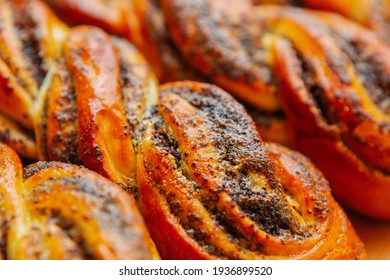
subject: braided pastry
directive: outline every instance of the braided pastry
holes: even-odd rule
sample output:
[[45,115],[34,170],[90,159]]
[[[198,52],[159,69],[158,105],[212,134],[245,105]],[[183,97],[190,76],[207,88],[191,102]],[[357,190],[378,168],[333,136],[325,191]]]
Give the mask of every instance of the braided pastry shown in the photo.
[[60,58],[54,67],[53,75],[48,78],[47,88],[40,102],[40,113],[37,117],[37,139],[40,158],[82,164],[108,178],[125,186],[136,187],[135,169],[136,165],[136,157],[135,148],[138,137],[138,127],[142,119],[146,104],[156,102],[157,98],[157,87],[154,77],[142,57],[131,45],[124,41],[116,38],[112,38],[98,28],[92,27],[78,27],[72,29],[64,45],[64,56]]
[[0,249],[0,259],[145,259],[158,258],[158,254],[147,232],[134,200],[131,196],[106,179],[86,169],[67,164],[53,162],[49,163],[42,162],[29,166],[23,170],[16,154],[9,148],[0,143]]
[[162,257],[172,259],[230,259],[297,258],[312,259],[365,258],[363,246],[355,234],[345,214],[331,196],[327,183],[316,169],[301,155],[275,145],[266,145],[260,139],[253,123],[242,107],[223,91],[213,86],[191,82],[179,82],[165,85],[161,89],[161,100],[158,107],[147,122],[145,136],[140,147],[138,176],[140,204],[145,220]]

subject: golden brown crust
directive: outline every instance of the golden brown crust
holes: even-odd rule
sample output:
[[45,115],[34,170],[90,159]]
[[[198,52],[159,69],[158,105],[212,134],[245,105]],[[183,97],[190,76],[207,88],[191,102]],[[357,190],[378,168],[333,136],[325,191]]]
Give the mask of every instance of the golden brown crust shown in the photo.
[[36,134],[38,141],[40,152],[40,160],[52,160],[78,164],[82,163],[79,144],[79,127],[75,85],[65,57],[61,57],[56,64],[51,79],[48,79],[48,86],[45,91],[42,103],[42,108],[39,108],[40,113],[36,120]]
[[279,77],[273,68],[272,54],[268,47],[267,31],[264,23],[257,20],[252,12],[253,8],[250,1],[229,1],[198,1],[190,4],[184,1],[174,1],[168,0],[162,2],[169,30],[178,48],[191,66],[218,85],[231,93],[244,102],[254,119],[263,138],[268,141],[276,142],[286,145],[291,145],[291,138],[287,122],[283,115],[278,93],[279,89]]
[[135,180],[132,174],[135,159],[135,155],[128,129],[124,109],[121,103],[118,81],[120,77],[118,59],[113,45],[110,40],[108,35],[98,29],[85,27],[74,29],[69,37],[65,46],[65,52],[71,71],[74,76],[80,133],[79,137],[81,157],[86,165],[104,176],[112,179],[117,182],[126,182],[126,180]]
[[98,28],[85,26],[71,29],[64,45],[63,57],[57,60],[44,92],[39,114],[36,120],[36,131],[41,161],[46,159],[76,163],[80,163],[108,178],[123,185],[135,188],[136,184],[135,171],[135,148],[140,135],[139,127],[144,116],[146,104],[156,102],[157,88],[155,79],[144,59],[134,47],[123,40],[111,37]]
[[213,86],[191,82],[184,82],[164,85],[161,90],[161,102],[146,126],[146,136],[140,148],[138,178],[141,209],[152,236],[163,258],[184,259],[213,259],[217,258],[240,259],[285,258],[365,258],[364,249],[342,210],[331,197],[328,185],[317,170],[301,156],[276,146],[266,146],[260,139],[253,122],[246,114],[243,108],[224,92]]
[[40,88],[44,81],[45,77],[58,53],[57,49],[66,33],[66,27],[54,17],[52,13],[41,3],[37,1],[1,1],[0,19],[2,23],[0,29],[0,110],[28,128],[32,128],[33,107],[33,102],[38,97]]
[[171,41],[170,37],[165,25],[164,16],[159,6],[158,1],[153,0],[135,1],[137,0],[130,1],[116,0],[112,1],[100,0],[89,1],[67,0],[46,0],[46,2],[52,6],[65,21],[69,22],[96,25],[111,33],[127,38],[140,49],[161,83],[178,80],[191,79],[201,80],[201,77],[188,67]]
[[209,77],[217,84],[238,96],[243,100],[263,110],[274,111],[280,108],[280,101],[277,94],[277,85],[270,67],[266,50],[266,43],[263,39],[264,30],[259,24],[255,24],[251,11],[252,7],[250,1],[228,1],[197,1],[190,4],[185,1],[167,0],[162,2],[168,26],[176,44],[189,63],[199,71]]
[[25,131],[33,128],[35,113],[35,104],[40,98],[41,90],[44,86],[45,79],[58,55],[58,48],[62,47],[61,43],[66,35],[67,27],[55,18],[49,9],[39,1],[1,1],[0,18],[1,23],[0,28],[0,114],[5,116],[1,118],[1,137],[0,141],[11,146],[24,158],[32,160],[37,159],[37,150],[34,142],[34,138]]
[[[377,205],[381,193],[386,198],[390,195],[388,179],[390,149],[388,116],[390,112],[389,102],[390,72],[389,52],[387,47],[372,33],[338,16],[311,12],[300,9],[280,6],[264,5],[253,7],[251,2],[239,1],[226,5],[225,1],[198,1],[189,3],[181,0],[163,0],[163,5],[169,28],[175,42],[191,65],[253,106],[273,112],[279,108],[279,92],[294,132],[298,149],[303,151],[312,158],[330,180],[336,195],[341,194],[338,198],[348,206],[363,213],[380,218],[389,219],[390,213],[386,204]],[[344,148],[338,151],[350,160],[352,155],[359,163],[360,167],[346,170],[340,163],[334,168],[334,160],[327,158],[316,158],[320,153],[316,151],[308,151],[308,146],[302,146],[301,137],[326,138],[337,143],[328,147],[340,147],[339,142]],[[345,186],[340,174],[349,174],[350,184],[355,184],[366,190],[345,198],[348,191],[355,192],[353,187]],[[365,180],[355,181],[361,174],[372,174],[364,176]],[[370,198],[363,206],[362,200]]]
[[[132,1],[123,12],[126,16],[126,24],[128,28],[127,38],[136,45],[139,50],[141,50],[156,75],[161,83],[182,80],[194,80],[201,81],[204,79],[195,71],[189,67],[174,44],[167,29],[164,16],[158,1],[154,0],[146,0],[144,1]],[[133,15],[131,18],[129,14]]]
[[[295,140],[298,149],[306,154],[318,165],[330,182],[336,196],[342,203],[362,213],[381,219],[390,219],[390,214],[386,201],[390,194],[388,173],[389,169],[389,143],[388,94],[390,71],[389,50],[374,34],[337,16],[321,15],[322,22],[313,23],[310,18],[297,12],[293,15],[301,19],[293,30],[283,23],[287,17],[273,7],[266,14],[274,16],[273,25],[288,39],[275,41],[276,67],[282,76],[283,98],[287,114],[295,132]],[[295,39],[298,32],[302,35],[300,39]],[[316,26],[312,31],[306,26]],[[316,141],[319,146],[315,146]]]
[[[165,23],[165,18],[158,1],[149,0],[143,1],[122,1],[118,0],[109,2],[103,1],[48,0],[47,2],[58,11],[59,16],[65,15],[67,19],[71,19],[79,23],[92,23],[103,28],[108,31],[127,38],[136,45],[146,58],[151,68],[162,83],[171,81],[186,80],[207,81],[206,77],[198,75],[184,60],[172,40]],[[254,113],[255,121],[265,140],[276,142],[283,144],[290,145],[291,140],[287,131],[287,123],[285,119],[280,117],[275,118],[273,113],[265,112],[263,108],[252,107],[259,111],[251,110]],[[226,88],[240,91],[248,87],[242,84],[236,85],[229,83]],[[112,11],[115,8],[117,16],[115,22],[111,16],[104,17],[104,9]],[[251,100],[255,105],[259,102],[255,95]],[[245,96],[250,96],[254,93],[247,90]],[[215,61],[211,60],[209,64],[213,65]],[[201,73],[205,70],[202,64]],[[263,77],[264,72],[257,76]],[[225,86],[225,82],[219,84]],[[227,65],[227,69],[232,68]],[[234,57],[231,61],[235,61]]]
[[2,250],[0,255],[2,259],[146,259],[159,258],[154,246],[148,235],[133,198],[108,180],[86,169],[67,164],[55,162],[48,163],[42,162],[29,166],[23,171],[20,162],[15,153],[4,145],[0,144],[0,193],[1,197],[0,204],[2,210],[0,215],[1,229],[0,242]]

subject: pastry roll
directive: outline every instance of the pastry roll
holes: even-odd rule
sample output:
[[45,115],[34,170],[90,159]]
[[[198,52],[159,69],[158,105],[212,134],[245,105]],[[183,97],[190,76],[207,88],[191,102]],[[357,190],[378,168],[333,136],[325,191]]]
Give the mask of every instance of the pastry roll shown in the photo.
[[135,200],[115,184],[93,172],[81,167],[57,162],[41,162],[28,166],[23,170],[20,161],[15,153],[5,145],[0,144],[0,243],[1,247],[0,259],[158,259],[159,256],[153,243],[150,238],[140,214],[137,209]]
[[364,248],[343,211],[333,199],[327,182],[319,171],[303,156],[274,144],[265,144],[259,136],[253,122],[242,107],[227,94],[214,86],[192,82],[178,82],[161,87],[161,101],[146,124],[144,138],[140,145],[138,159],[138,192],[141,211],[162,258],[171,259],[356,259],[366,258]]
[[50,70],[58,54],[58,50],[62,45],[61,43],[66,36],[67,27],[55,17],[49,9],[39,1],[1,1],[0,18],[1,23],[0,28],[0,111],[18,122],[27,128],[32,129],[33,127],[34,104],[39,95],[47,74]]
[[[293,127],[296,147],[311,158],[322,171],[330,182],[335,197],[346,206],[372,217],[390,220],[390,210],[386,202],[390,199],[389,154],[389,116],[390,60],[390,52],[376,35],[355,24],[335,15],[321,14],[324,25],[318,25],[316,29],[309,30],[306,26],[315,26],[297,12],[296,14],[302,21],[298,28],[304,35],[305,40],[295,41],[291,32],[282,27],[289,40],[280,40],[275,44],[277,69],[285,78],[283,82],[283,98],[287,115]],[[332,29],[332,38],[326,35],[328,28]],[[274,23],[279,25],[282,21],[279,17]]]

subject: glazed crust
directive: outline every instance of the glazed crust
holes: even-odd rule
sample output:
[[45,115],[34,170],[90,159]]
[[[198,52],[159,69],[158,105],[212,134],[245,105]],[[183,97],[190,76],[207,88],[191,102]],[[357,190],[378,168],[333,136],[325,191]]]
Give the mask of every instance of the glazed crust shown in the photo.
[[272,71],[269,66],[265,42],[263,38],[264,29],[258,24],[254,25],[254,18],[251,12],[252,5],[250,1],[207,1],[208,0],[194,2],[190,4],[185,1],[168,0],[162,1],[168,27],[177,46],[191,65],[209,77],[216,83],[230,92],[234,93],[240,98],[256,107],[271,112],[281,108],[281,104],[277,94],[276,82],[273,78]]
[[292,142],[289,125],[286,120],[282,110],[279,95],[279,75],[274,71],[272,52],[269,48],[267,30],[265,23],[258,20],[252,11],[253,7],[251,1],[198,1],[190,4],[184,1],[175,1],[167,0],[161,1],[169,30],[174,41],[188,63],[204,76],[234,95],[246,104],[249,111],[254,118],[259,131],[265,140],[279,143],[284,145],[291,146]]
[[241,106],[224,92],[214,86],[192,82],[180,82],[164,85],[161,89],[161,101],[146,126],[146,133],[141,145],[138,160],[139,199],[145,220],[162,257],[170,259],[277,259],[281,258],[314,259],[365,258],[364,247],[354,232],[345,214],[331,196],[329,188],[321,173],[301,155],[275,145],[267,145],[262,142],[252,121]]
[[202,79],[191,68],[187,66],[171,40],[165,25],[164,16],[159,6],[158,1],[152,0],[134,1],[118,0],[109,1],[105,0],[84,1],[74,0],[46,0],[47,3],[57,11],[59,15],[67,22],[72,23],[96,25],[113,34],[129,39],[144,55],[158,79],[161,83],[172,81],[188,79],[197,80]]
[[23,170],[17,155],[11,149],[0,143],[0,194],[1,198],[0,202],[1,210],[0,221],[2,226],[0,231],[1,259],[155,259],[160,258],[148,234],[133,198],[113,183],[89,170],[72,165],[55,162],[46,163],[42,162],[28,166]]
[[[289,35],[289,31],[280,26],[285,17],[274,9],[275,20],[274,24],[292,41],[282,40],[275,43],[276,63],[278,71],[286,78],[283,82],[283,99],[288,117],[294,130],[296,147],[311,158],[322,171],[330,182],[336,198],[348,207],[370,216],[390,220],[390,213],[386,202],[390,194],[388,173],[389,169],[389,120],[388,93],[390,77],[390,62],[387,58],[390,54],[386,46],[373,34],[360,27],[337,16],[326,14],[320,14],[323,21],[313,32],[305,32],[305,44],[298,44]],[[306,30],[308,25],[313,26],[310,20],[297,12],[303,22],[297,30]],[[332,38],[326,35],[328,28],[332,30]],[[313,54],[309,57],[304,53],[311,49]],[[273,13],[269,10],[268,15]]]
[[33,102],[37,99],[45,78],[55,58],[58,53],[57,49],[66,35],[66,26],[56,18],[46,6],[39,2],[35,1],[2,1],[0,15],[1,24],[0,31],[0,111],[14,119],[24,126],[31,129],[33,126]]
[[72,29],[64,45],[64,57],[58,60],[48,84],[41,106],[40,114],[36,121],[37,139],[41,160],[58,160],[82,164],[117,183],[132,187],[136,187],[135,168],[135,147],[139,137],[139,127],[143,117],[146,104],[153,102],[157,97],[157,84],[144,59],[132,45],[118,38],[112,38],[101,30],[95,27],[78,27]]

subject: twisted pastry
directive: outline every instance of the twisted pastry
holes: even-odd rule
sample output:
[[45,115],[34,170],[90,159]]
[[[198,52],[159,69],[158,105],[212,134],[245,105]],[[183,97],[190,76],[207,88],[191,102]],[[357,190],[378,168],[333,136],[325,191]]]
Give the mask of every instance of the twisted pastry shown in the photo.
[[253,7],[251,1],[202,1],[192,2],[168,0],[161,1],[169,30],[173,39],[187,61],[197,70],[221,87],[233,94],[238,98],[249,104],[248,108],[257,123],[260,133],[265,135],[265,139],[287,145],[291,144],[290,130],[282,110],[279,94],[279,77],[273,70],[273,58],[268,46],[267,28],[264,23],[259,23],[252,11]]
[[33,137],[27,130],[31,130],[33,126],[34,104],[44,83],[45,76],[49,71],[57,53],[57,48],[66,35],[66,26],[56,19],[54,15],[43,5],[39,2],[31,1],[1,1],[0,18],[0,121],[0,141],[9,145],[13,148],[23,157],[29,159],[35,159],[37,154]]
[[158,259],[158,254],[147,232],[141,217],[131,196],[106,179],[86,169],[67,164],[54,162],[48,163],[42,162],[28,166],[23,170],[17,155],[9,148],[0,143],[0,243],[1,247],[0,259],[149,259]]
[[[0,119],[0,135],[3,142],[12,144],[25,154],[45,160],[82,164],[115,182],[136,189],[135,167],[135,146],[138,138],[137,133],[147,103],[157,102],[157,83],[143,57],[132,45],[120,39],[111,37],[99,29],[92,27],[81,27],[70,29],[57,20],[43,4],[37,1],[2,1],[0,10],[4,14],[3,37],[12,39],[2,41],[1,57],[8,72],[0,73],[4,83],[1,82],[4,106],[13,113],[13,117],[29,128],[33,125],[37,143],[37,147],[32,139],[8,119]],[[10,104],[21,110],[10,110]],[[20,142],[19,139],[26,140],[23,146]]]
[[[262,5],[251,8],[251,3],[237,2],[228,5],[223,1],[198,1],[189,3],[181,0],[163,0],[163,6],[171,32],[179,48],[194,67],[201,69],[217,83],[222,84],[233,92],[255,105],[273,110],[279,107],[282,100],[295,134],[294,141],[297,148],[313,159],[330,181],[336,197],[344,204],[362,213],[375,217],[390,220],[390,210],[385,203],[390,197],[388,170],[388,110],[389,102],[388,93],[390,77],[388,58],[390,54],[386,46],[372,33],[340,17],[325,14],[315,15],[301,9],[287,7]],[[301,137],[310,138],[310,143],[303,141]],[[330,141],[326,146],[322,141]]]
[[27,128],[33,129],[33,105],[40,92],[46,76],[53,62],[58,54],[58,48],[66,35],[66,26],[56,18],[46,6],[39,2],[33,1],[1,1],[0,20],[2,24],[0,26],[0,111],[9,116]]
[[47,83],[47,88],[40,101],[41,114],[37,117],[37,138],[41,159],[58,160],[67,162],[80,163],[108,178],[125,186],[136,187],[135,166],[136,157],[135,148],[138,137],[138,128],[143,116],[146,105],[157,101],[157,86],[153,75],[141,55],[128,43],[120,39],[112,38],[98,28],[92,27],[80,27],[72,29],[64,45],[64,56],[58,60]]
[[277,81],[270,66],[272,58],[267,51],[266,39],[263,35],[266,30],[255,21],[251,1],[212,1],[205,0],[193,2],[194,1],[167,0],[161,1],[171,35],[179,49],[192,66],[213,80],[217,84],[235,94],[241,99],[258,108],[271,112],[281,109],[281,103],[277,90]]
[[[287,114],[294,128],[297,148],[310,157],[323,172],[331,184],[335,196],[344,204],[362,213],[378,218],[390,220],[390,210],[387,202],[390,197],[389,157],[390,145],[389,124],[390,52],[374,34],[365,32],[358,26],[336,16],[328,15],[321,16],[328,26],[317,25],[315,30],[311,30],[306,27],[315,25],[298,13],[294,14],[302,20],[298,28],[308,30],[305,35],[306,39],[303,44],[292,40],[294,47],[291,42],[279,40],[275,45],[277,61],[276,67],[285,78],[283,82],[283,98]],[[326,35],[327,27],[332,28],[332,38]],[[285,17],[275,10],[275,21],[280,21],[277,15]],[[269,15],[273,12],[267,11]]]
[[296,153],[275,145],[262,143],[252,121],[241,106],[223,91],[213,86],[192,82],[179,82],[165,85],[161,89],[161,101],[147,122],[145,137],[140,147],[138,162],[139,199],[145,220],[162,257],[178,259],[232,259],[295,258],[313,259],[365,258],[364,249],[342,210],[332,198],[327,183],[322,176],[307,159]]

